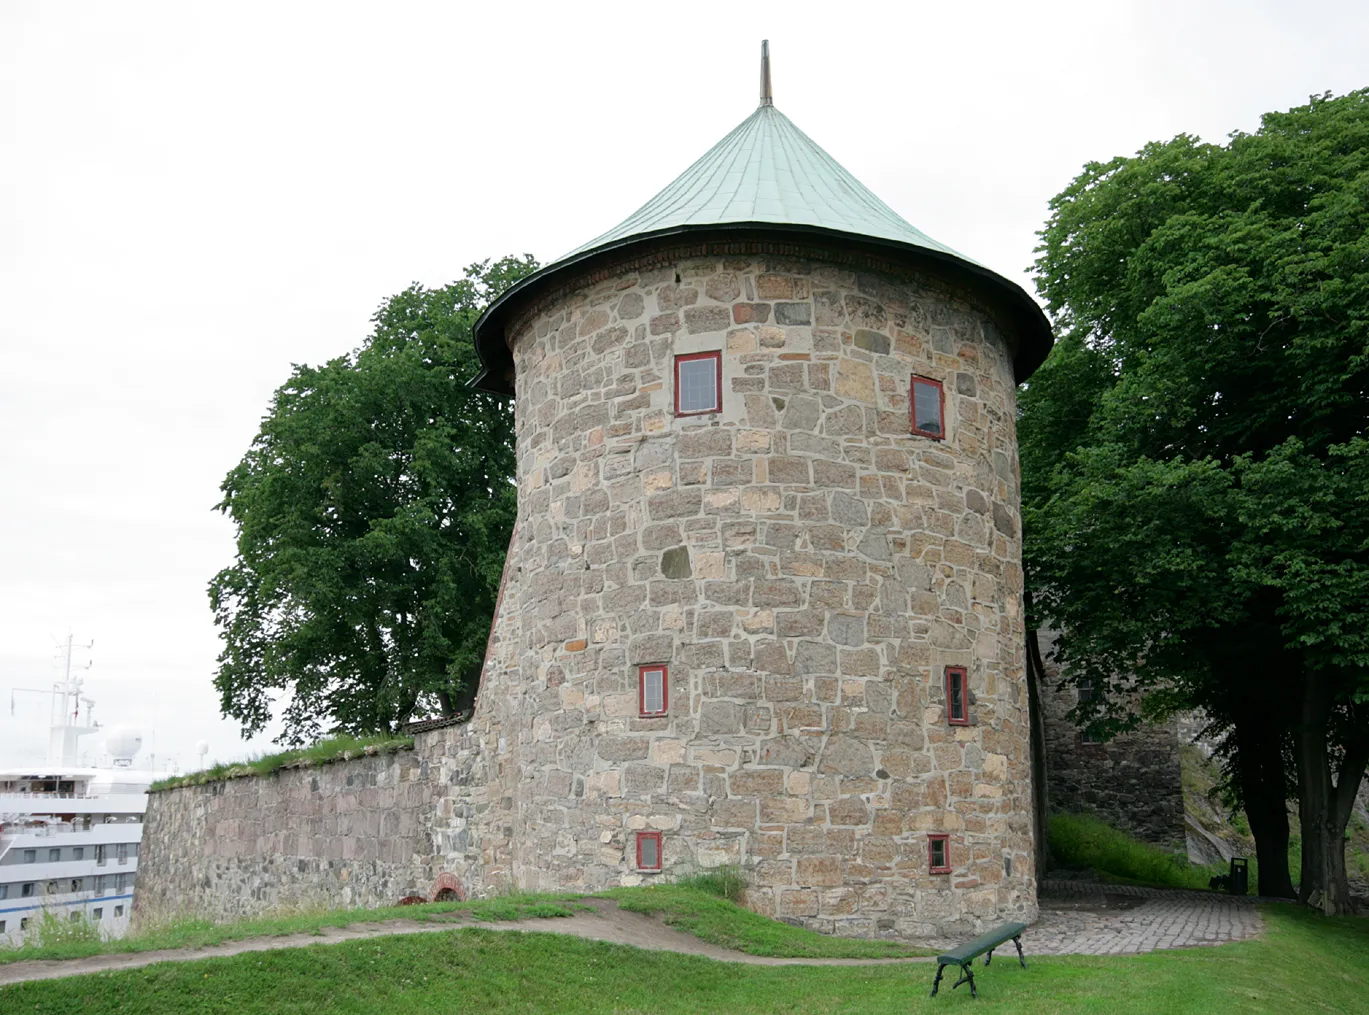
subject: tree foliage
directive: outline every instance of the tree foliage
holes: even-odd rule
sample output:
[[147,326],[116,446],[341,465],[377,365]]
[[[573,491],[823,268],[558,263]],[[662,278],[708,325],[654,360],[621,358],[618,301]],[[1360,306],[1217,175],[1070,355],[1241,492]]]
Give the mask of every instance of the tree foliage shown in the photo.
[[537,266],[527,256],[473,264],[461,280],[434,290],[416,284],[385,302],[372,318],[373,331],[360,349],[318,367],[298,366],[279,390],[249,451],[224,480],[219,507],[237,526],[237,559],[210,582],[210,600],[224,644],[215,680],[224,714],[240,721],[245,736],[263,730],[279,697],[285,697],[283,743],[299,744],[326,732],[358,735],[393,732],[419,708],[451,711],[475,693],[515,511],[512,407],[503,399],[466,387],[478,368],[471,327],[488,301]]
[[[1258,840],[1276,836],[1283,819],[1284,756],[1292,750],[1305,844],[1301,891],[1337,909],[1346,899],[1340,835],[1369,753],[1369,312],[1369,90],[1266,115],[1259,130],[1214,146],[1186,136],[1148,146],[1135,156],[1090,165],[1053,203],[1036,264],[1038,285],[1060,327],[1061,341],[1021,397],[1025,557],[1034,610],[1061,630],[1060,655],[1076,677],[1118,689],[1124,675],[1141,683],[1154,710],[1200,704],[1234,737],[1236,782]],[[1135,721],[1114,692],[1093,719],[1111,731]],[[1261,849],[1261,877],[1272,862]]]

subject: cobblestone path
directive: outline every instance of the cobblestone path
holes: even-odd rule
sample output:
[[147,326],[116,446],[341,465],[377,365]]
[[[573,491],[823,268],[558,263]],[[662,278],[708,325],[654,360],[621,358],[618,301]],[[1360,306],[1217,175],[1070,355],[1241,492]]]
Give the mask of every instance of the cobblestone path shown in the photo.
[[1256,898],[1223,896],[1207,893],[1045,880],[1041,883],[1040,919],[1028,929],[1022,941],[1029,955],[1058,955],[1069,954],[1112,955],[1138,954],[1163,949],[1222,944],[1258,936],[1263,925]]

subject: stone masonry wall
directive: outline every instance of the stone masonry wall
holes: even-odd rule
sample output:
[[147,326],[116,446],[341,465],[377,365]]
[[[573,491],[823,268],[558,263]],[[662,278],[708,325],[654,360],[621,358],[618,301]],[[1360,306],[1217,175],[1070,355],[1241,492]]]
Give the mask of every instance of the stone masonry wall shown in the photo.
[[1053,812],[1090,813],[1143,841],[1169,848],[1182,848],[1186,837],[1179,750],[1179,718],[1121,735],[1105,743],[1089,743],[1068,714],[1078,702],[1078,690],[1072,686],[1058,687],[1060,671],[1051,651],[1057,636],[1044,630],[1039,634],[1046,677],[1041,688],[1047,759],[1048,804]]
[[[473,764],[456,774],[459,751],[447,758],[447,738],[431,734],[420,739],[423,748],[192,786],[151,794],[140,855],[133,917],[139,922],[186,915],[221,921],[291,908],[393,905],[408,894],[430,895],[435,878],[446,869],[441,849],[452,849],[464,862],[468,849],[459,823],[473,808],[465,791]],[[439,833],[432,829],[445,779],[447,820]],[[452,794],[465,797],[454,807]]]
[[[753,882],[747,902],[758,910],[839,934],[920,936],[964,931],[1035,913],[1013,371],[1008,346],[985,311],[931,278],[759,255],[686,258],[643,270],[623,270],[542,306],[511,336],[517,376],[518,519],[508,580],[470,736],[482,740],[499,784],[488,804],[509,833],[497,866],[523,889],[596,888],[651,879],[635,867],[635,832],[662,831],[666,874],[739,863]],[[722,349],[725,406],[718,415],[675,417],[673,355]],[[944,382],[947,439],[938,441],[909,434],[909,381],[914,373]],[[669,715],[639,718],[636,668],[648,662],[669,665]],[[947,725],[942,681],[948,665],[966,666],[973,695],[970,726]],[[949,833],[952,874],[929,873],[928,834]]]

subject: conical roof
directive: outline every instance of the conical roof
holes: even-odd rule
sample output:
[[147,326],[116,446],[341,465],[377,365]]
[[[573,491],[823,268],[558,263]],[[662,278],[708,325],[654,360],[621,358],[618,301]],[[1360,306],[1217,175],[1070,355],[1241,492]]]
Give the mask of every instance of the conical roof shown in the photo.
[[900,261],[961,283],[998,310],[1007,327],[1017,381],[1024,380],[1044,359],[1053,341],[1049,322],[1038,305],[1020,286],[921,232],[898,215],[774,107],[770,94],[768,50],[763,44],[761,105],[657,195],[614,228],[524,278],[494,301],[476,323],[473,337],[483,368],[471,386],[495,393],[513,395],[512,357],[504,334],[519,309],[573,280],[645,253],[646,248],[672,242],[762,240],[822,242],[845,249],[873,251],[886,261]]
[[619,225],[564,256],[572,257],[630,237],[674,228],[735,223],[769,223],[804,226],[888,240],[924,248],[966,260],[971,260],[910,225],[797,127],[772,104],[763,104],[671,183]]

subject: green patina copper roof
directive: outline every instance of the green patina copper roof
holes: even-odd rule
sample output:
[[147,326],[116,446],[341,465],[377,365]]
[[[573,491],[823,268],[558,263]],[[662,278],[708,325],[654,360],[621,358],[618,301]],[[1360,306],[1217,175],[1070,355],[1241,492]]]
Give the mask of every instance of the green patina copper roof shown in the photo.
[[970,260],[906,222],[772,105],[764,104],[652,199],[617,226],[559,259],[563,260],[633,236],[682,227],[754,222],[806,226],[903,243]]
[[475,324],[474,339],[483,368],[472,385],[498,394],[513,394],[513,360],[504,334],[521,309],[569,281],[624,262],[651,247],[669,243],[750,240],[793,242],[825,241],[846,248],[861,248],[953,278],[989,302],[1008,325],[1017,379],[1021,382],[1041,363],[1053,342],[1050,325],[1041,309],[1021,287],[916,229],[879,199],[774,107],[770,91],[768,49],[763,43],[761,106],[669,185],[619,225],[520,281],[495,300]]

